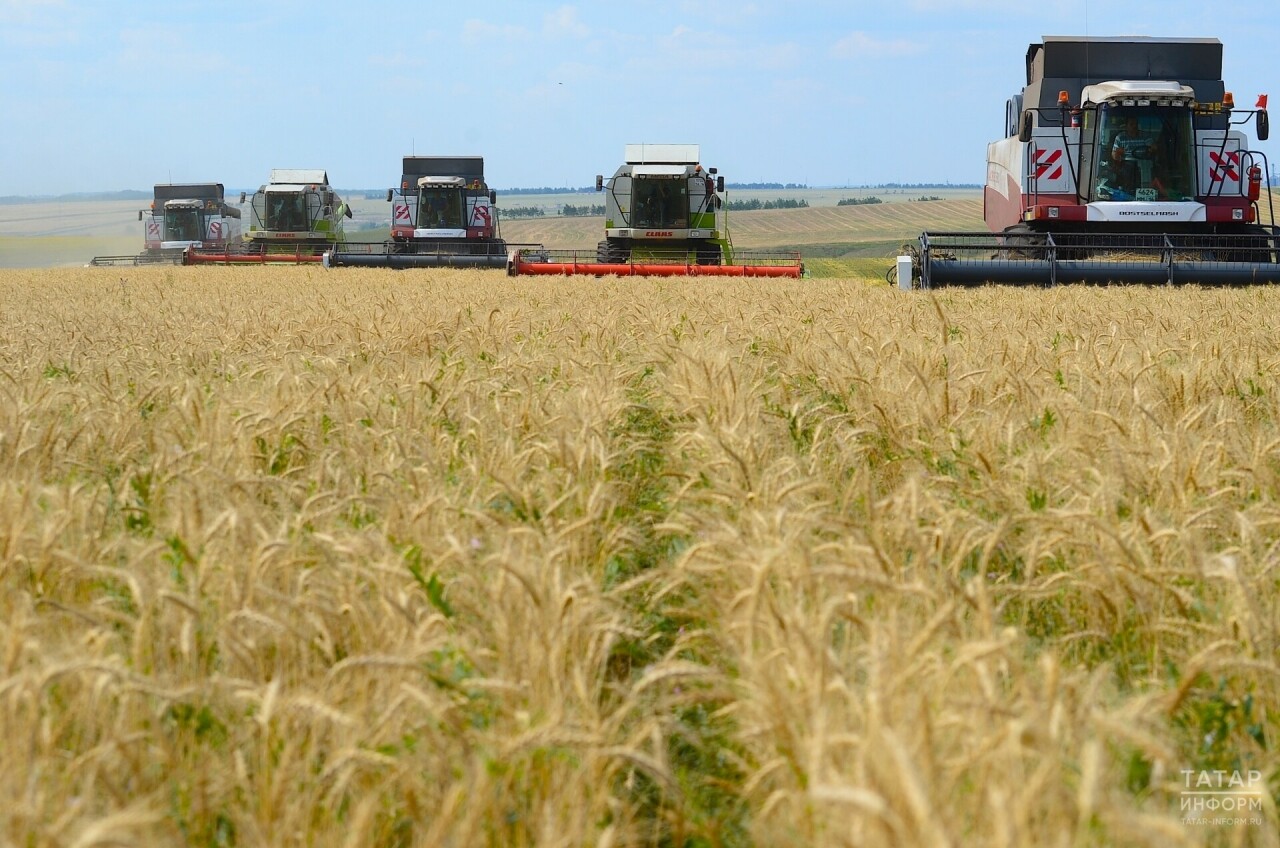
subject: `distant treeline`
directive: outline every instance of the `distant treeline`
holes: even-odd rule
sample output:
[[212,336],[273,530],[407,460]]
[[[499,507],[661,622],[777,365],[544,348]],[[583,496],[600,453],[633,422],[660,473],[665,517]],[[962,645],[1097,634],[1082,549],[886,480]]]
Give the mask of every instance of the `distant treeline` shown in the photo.
[[786,189],[791,190],[808,188],[808,184],[793,183],[751,182],[753,183],[726,183],[726,187],[730,189]]
[[561,188],[545,187],[533,188],[513,188],[499,189],[499,193],[516,195],[527,194],[569,194],[590,193],[595,191],[594,185],[591,186],[576,188],[565,187]]
[[982,184],[974,183],[883,183],[870,187],[874,188],[897,189],[975,189],[983,188]]
[[856,198],[845,198],[838,201],[836,205],[841,206],[872,205],[884,203],[879,197],[873,195],[868,197]]
[[0,205],[6,205],[25,204],[39,202],[65,202],[135,200],[150,200],[153,195],[150,191],[123,190],[114,192],[74,193],[51,196],[0,196]]
[[502,208],[501,213],[503,217],[510,218],[521,218],[544,217],[546,213],[541,207],[531,206],[521,206],[517,207]]
[[809,203],[803,199],[782,199],[766,201],[762,201],[757,198],[753,198],[749,200],[730,200],[725,204],[730,211],[745,211],[779,209],[786,209],[809,208]]
[[[605,207],[601,205],[587,205],[577,206],[570,204],[565,204],[558,212],[554,211],[550,214],[557,214],[569,217],[602,216],[605,214]],[[536,206],[520,206],[518,207],[503,208],[502,215],[508,218],[521,218],[544,217],[548,214],[544,208]]]
[[569,217],[596,216],[601,216],[605,214],[605,209],[604,205],[590,205],[576,206],[569,204],[565,204],[562,209],[562,215]]

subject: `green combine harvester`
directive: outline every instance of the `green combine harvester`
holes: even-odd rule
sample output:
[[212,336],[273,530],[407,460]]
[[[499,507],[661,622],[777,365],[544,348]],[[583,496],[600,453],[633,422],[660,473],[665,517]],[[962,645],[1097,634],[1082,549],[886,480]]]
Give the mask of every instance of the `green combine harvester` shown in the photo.
[[735,251],[729,238],[724,179],[715,168],[703,169],[698,144],[627,144],[624,163],[607,182],[603,176],[596,176],[596,189],[605,193],[605,237],[593,251],[549,250],[539,247],[512,249],[508,264],[508,274],[568,274],[642,276],[718,276],[801,277],[804,270],[799,253],[768,253]]
[[325,253],[344,243],[343,218],[353,216],[350,208],[331,187],[326,171],[321,169],[273,169],[270,174],[270,181],[259,188],[252,198],[250,225],[244,241],[221,250],[193,246],[184,253],[183,264],[235,264],[320,262]]

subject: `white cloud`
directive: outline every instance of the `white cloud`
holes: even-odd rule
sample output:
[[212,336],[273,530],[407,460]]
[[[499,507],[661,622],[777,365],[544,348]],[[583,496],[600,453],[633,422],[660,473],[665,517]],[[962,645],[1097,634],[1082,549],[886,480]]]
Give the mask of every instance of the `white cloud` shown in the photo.
[[738,22],[757,16],[762,13],[758,3],[751,2],[744,3],[739,0],[687,0],[680,4],[681,12],[692,20]]
[[[677,24],[668,35],[656,39],[658,48],[677,62],[670,67],[683,69],[683,61],[694,60],[698,68],[705,70],[761,69],[775,71],[791,69],[802,63],[808,51],[794,42],[785,41],[760,43],[718,32],[696,30],[684,24]],[[647,41],[633,40],[625,43],[620,52],[639,64],[652,62],[652,44]]]
[[202,85],[217,88],[226,86],[233,87],[248,80],[249,68],[241,59],[220,51],[216,42],[201,38],[199,34],[184,26],[156,24],[145,24],[141,26],[121,29],[116,35],[116,48],[109,59],[117,73],[108,74],[108,78],[134,82],[115,85],[115,90],[128,90],[145,78],[148,91],[158,94],[166,92],[197,92]]
[[[982,10],[992,12],[996,12],[1004,10],[1015,11],[1029,11],[1028,4],[1019,0],[909,0],[908,4],[911,9],[918,12],[932,13],[939,12],[952,12],[962,10]],[[1079,0],[1070,0],[1075,4]]]
[[74,44],[80,41],[80,34],[75,22],[76,16],[68,14],[64,0],[0,0],[0,43],[13,48],[23,48],[39,50]]
[[923,44],[905,39],[879,39],[860,31],[855,31],[838,40],[831,48],[831,55],[842,58],[859,58],[868,57],[873,58],[896,57],[915,55],[923,52],[925,48]]
[[390,54],[371,54],[366,61],[369,66],[398,70],[412,71],[426,67],[426,60],[419,54],[408,55],[403,52],[397,52]]
[[66,4],[63,0],[0,0],[0,22],[7,24],[24,24],[39,20],[44,20],[49,17],[41,13],[47,10],[51,10],[64,8]]
[[494,24],[478,19],[470,19],[464,22],[462,40],[469,45],[482,45],[495,42],[507,43],[528,41],[530,37],[529,31],[522,27],[508,24]]
[[590,29],[579,19],[577,9],[569,5],[565,5],[546,15],[543,22],[544,33],[552,37],[561,36],[575,38],[587,38],[590,34]]

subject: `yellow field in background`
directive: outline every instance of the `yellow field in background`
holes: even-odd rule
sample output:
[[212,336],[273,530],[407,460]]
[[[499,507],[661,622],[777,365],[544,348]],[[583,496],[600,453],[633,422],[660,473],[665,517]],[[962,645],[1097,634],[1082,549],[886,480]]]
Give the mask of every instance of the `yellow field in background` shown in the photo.
[[[510,279],[497,272],[132,268],[0,273],[0,724],[7,737],[0,759],[0,843],[31,846],[133,844],[266,845],[1276,845],[1280,690],[1280,290],[1004,289],[908,294],[855,281]],[[1257,772],[1240,825],[1187,821],[1186,775]]]
[[[983,230],[981,196],[976,190],[943,191],[944,200],[925,202],[904,202],[900,196],[881,192],[889,202],[879,205],[835,207],[837,196],[867,194],[870,190],[806,190],[791,191],[789,198],[805,198],[813,205],[802,209],[735,212],[729,215],[730,233],[738,249],[789,248],[824,257],[839,256],[849,250],[883,259],[887,269],[901,241],[915,240],[922,230]],[[142,227],[136,212],[147,203],[136,201],[52,202],[0,205],[0,269],[83,266],[97,255],[133,255],[143,250]],[[551,248],[592,250],[604,236],[604,219],[599,216],[569,217],[550,216],[538,218],[502,218],[501,235],[510,243],[537,243]],[[389,203],[358,197],[351,200],[356,219],[347,223],[347,237],[353,241],[376,241],[388,238]],[[508,208],[532,202],[551,204],[603,202],[599,196],[513,195],[502,200]],[[837,275],[861,273],[856,261],[846,260],[830,268]],[[247,228],[249,209],[244,206],[242,224]],[[373,224],[381,225],[377,230],[364,229]]]

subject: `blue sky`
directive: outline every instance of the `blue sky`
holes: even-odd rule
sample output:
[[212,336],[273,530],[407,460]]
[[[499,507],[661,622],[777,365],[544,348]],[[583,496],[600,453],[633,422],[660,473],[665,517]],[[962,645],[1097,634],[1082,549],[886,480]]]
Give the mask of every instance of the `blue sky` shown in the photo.
[[1091,0],[899,0],[895,2],[724,0],[634,2],[332,3],[294,0],[201,2],[0,0],[0,121],[0,195],[146,189],[156,182],[220,181],[232,188],[255,188],[273,167],[324,167],[339,187],[374,188],[393,184],[403,154],[483,154],[491,186],[584,186],[616,167],[627,142],[697,142],[706,165],[717,166],[730,181],[772,181],[830,185],[983,180],[985,144],[1003,131],[1004,101],[1022,86],[1026,45],[1046,34],[1219,37],[1225,44],[1225,79],[1243,107],[1264,91],[1280,95],[1280,18],[1272,3]]

